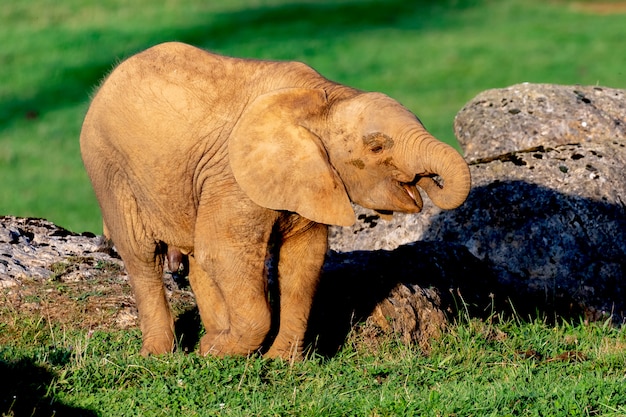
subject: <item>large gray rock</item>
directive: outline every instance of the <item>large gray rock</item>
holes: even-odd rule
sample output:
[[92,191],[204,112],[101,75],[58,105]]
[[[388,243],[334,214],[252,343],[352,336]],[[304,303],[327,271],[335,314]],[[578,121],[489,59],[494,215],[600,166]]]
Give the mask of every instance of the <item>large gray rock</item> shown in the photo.
[[456,116],[454,125],[456,136],[468,160],[495,156],[506,153],[541,146],[553,146],[571,143],[583,143],[626,138],[626,91],[617,89],[593,86],[571,86],[524,83],[501,89],[493,89],[482,92],[464,106]]
[[527,298],[527,303],[552,306],[563,314],[583,312],[588,319],[601,319],[611,315],[621,321],[626,315],[626,184],[624,176],[626,161],[626,140],[612,142],[565,145],[539,151],[510,154],[498,159],[472,166],[474,185],[469,199],[461,209],[437,216],[423,239],[436,241],[453,239],[467,247],[470,252],[485,263],[509,293]]

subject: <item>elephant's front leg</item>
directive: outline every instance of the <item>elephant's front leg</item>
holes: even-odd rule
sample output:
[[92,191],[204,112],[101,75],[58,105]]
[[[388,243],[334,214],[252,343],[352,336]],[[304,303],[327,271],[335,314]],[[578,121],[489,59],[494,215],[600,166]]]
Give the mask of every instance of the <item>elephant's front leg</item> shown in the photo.
[[301,358],[303,349],[303,340],[307,326],[312,302],[318,283],[320,273],[328,247],[327,236],[327,226],[315,223],[309,223],[305,229],[292,235],[287,235],[281,245],[278,266],[278,274],[280,297],[280,324],[278,333],[272,345],[266,355],[268,357],[280,357],[291,360]]
[[201,354],[230,355],[245,355],[258,350],[264,341],[270,329],[271,323],[270,309],[267,294],[267,281],[265,266],[267,246],[276,214],[272,211],[256,206],[238,206],[237,202],[220,200],[220,206],[204,207],[197,220],[196,239],[193,259],[190,259],[190,281],[195,294],[200,314],[206,333],[201,339],[200,348]]

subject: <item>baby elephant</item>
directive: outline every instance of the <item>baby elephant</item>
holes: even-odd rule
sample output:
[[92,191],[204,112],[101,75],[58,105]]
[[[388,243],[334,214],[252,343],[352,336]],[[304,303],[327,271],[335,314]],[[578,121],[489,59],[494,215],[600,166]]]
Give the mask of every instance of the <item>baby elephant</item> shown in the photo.
[[[82,157],[100,205],[105,229],[124,261],[136,299],[143,341],[141,354],[160,354],[172,351],[174,343],[174,323],[163,286],[164,247],[172,248],[175,264],[181,253],[189,256],[189,278],[206,332],[200,343],[201,354],[231,355],[250,354],[269,344],[266,357],[299,358],[315,289],[327,249],[327,225],[349,226],[356,221],[351,202],[379,211],[419,212],[423,204],[417,186],[424,190],[435,204],[446,210],[462,205],[471,187],[468,166],[455,149],[433,138],[411,112],[384,94],[364,92],[329,81],[303,63],[250,60],[220,56],[180,43],[166,43],[151,48],[122,62],[105,80],[93,100],[84,121],[80,139]],[[278,236],[279,329],[273,341],[267,339],[271,321],[264,265],[270,236]]]

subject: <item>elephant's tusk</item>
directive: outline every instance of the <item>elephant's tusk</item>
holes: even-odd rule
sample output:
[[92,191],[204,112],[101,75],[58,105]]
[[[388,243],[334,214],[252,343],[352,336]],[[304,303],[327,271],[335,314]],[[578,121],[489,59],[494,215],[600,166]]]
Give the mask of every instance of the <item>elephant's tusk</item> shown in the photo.
[[423,203],[420,195],[419,192],[415,186],[411,183],[403,183],[402,186],[411,199],[415,202],[416,206],[421,210],[423,206]]

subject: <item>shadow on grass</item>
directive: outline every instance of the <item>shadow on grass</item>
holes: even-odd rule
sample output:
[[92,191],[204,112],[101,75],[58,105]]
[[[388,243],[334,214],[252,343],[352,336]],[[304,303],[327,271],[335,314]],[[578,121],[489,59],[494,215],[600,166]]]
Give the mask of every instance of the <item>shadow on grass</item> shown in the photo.
[[369,316],[377,304],[386,298],[394,287],[401,283],[436,289],[441,299],[440,308],[452,319],[462,311],[474,317],[487,317],[492,311],[493,298],[489,296],[496,291],[497,283],[488,269],[463,246],[439,242],[417,242],[389,251],[358,251],[345,253],[331,252],[327,259],[311,314],[306,340],[315,345],[316,352],[324,356],[331,356],[340,349],[354,325],[361,322]]
[[318,40],[337,41],[349,34],[386,28],[409,31],[435,29],[441,29],[458,23],[455,17],[459,10],[479,4],[481,0],[420,0],[408,2],[403,0],[380,1],[372,0],[346,3],[326,2],[297,3],[262,7],[215,15],[213,24],[206,26],[198,26],[180,34],[180,40],[208,47],[221,49],[244,42],[269,41],[273,42]]
[[96,416],[97,414],[90,410],[70,406],[62,403],[49,396],[48,389],[54,378],[53,373],[41,366],[36,365],[33,360],[24,358],[16,361],[6,361],[0,357],[0,416],[54,416]]
[[[153,33],[140,34],[131,42],[124,38],[125,34],[120,34],[121,44],[134,46],[132,50],[116,49],[114,45],[107,44],[116,35],[109,30],[86,29],[73,35],[84,43],[84,39],[95,39],[90,48],[102,51],[102,58],[96,62],[90,61],[78,66],[54,67],[55,76],[39,86],[33,86],[36,93],[31,96],[14,96],[0,104],[0,130],[4,129],[12,122],[19,119],[36,119],[39,115],[54,109],[78,103],[86,103],[98,84],[117,62],[132,54],[161,42],[176,40],[215,50],[237,51],[238,46],[253,42],[265,42],[269,44],[268,50],[279,49],[283,42],[302,42],[302,55],[293,59],[303,59],[307,53],[307,44],[309,40],[336,42],[344,35],[365,30],[392,28],[396,30],[421,30],[444,27],[455,24],[454,15],[457,10],[477,4],[480,0],[421,0],[410,2],[402,0],[382,1],[370,1],[343,3],[327,2],[297,3],[274,6],[264,6],[227,13],[207,14],[206,23],[165,30],[155,25]],[[69,53],[82,53],[83,51],[72,51],[70,42],[66,48]],[[61,80],[57,84],[50,80]],[[323,52],[313,51],[315,55]]]

